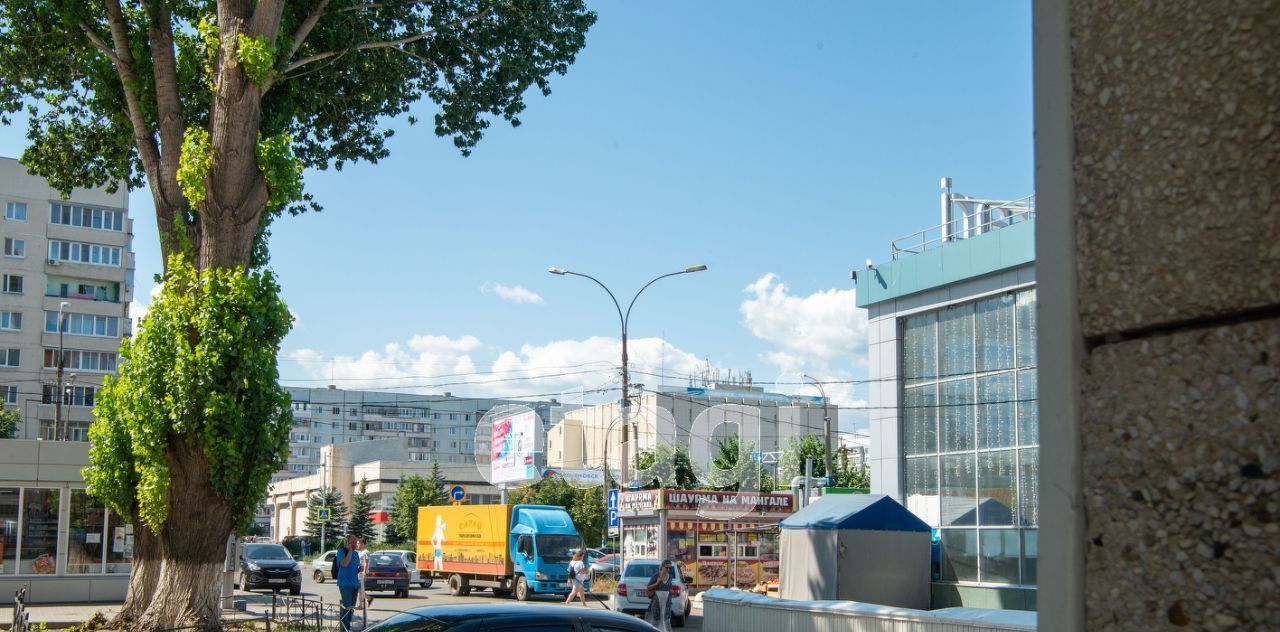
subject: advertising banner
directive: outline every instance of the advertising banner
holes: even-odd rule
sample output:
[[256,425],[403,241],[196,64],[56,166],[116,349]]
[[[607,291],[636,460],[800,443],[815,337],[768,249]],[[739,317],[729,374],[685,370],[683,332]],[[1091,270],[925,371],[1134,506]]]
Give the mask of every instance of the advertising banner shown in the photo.
[[500,575],[510,572],[507,539],[510,507],[505,505],[465,505],[420,507],[417,538],[417,569],[440,572],[464,572]]
[[490,464],[491,482],[496,484],[530,480],[538,477],[535,461],[537,415],[532,410],[493,420],[491,435],[492,458]]

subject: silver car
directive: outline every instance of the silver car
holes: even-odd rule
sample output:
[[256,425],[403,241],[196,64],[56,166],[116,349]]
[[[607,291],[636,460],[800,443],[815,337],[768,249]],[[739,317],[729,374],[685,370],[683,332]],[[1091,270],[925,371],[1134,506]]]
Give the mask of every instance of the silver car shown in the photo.
[[[620,612],[642,615],[648,609],[650,600],[646,588],[650,581],[659,572],[660,560],[636,559],[627,561],[613,597],[614,609]],[[672,624],[676,627],[683,627],[691,611],[691,603],[685,578],[686,574],[683,564],[677,561],[670,567]]]

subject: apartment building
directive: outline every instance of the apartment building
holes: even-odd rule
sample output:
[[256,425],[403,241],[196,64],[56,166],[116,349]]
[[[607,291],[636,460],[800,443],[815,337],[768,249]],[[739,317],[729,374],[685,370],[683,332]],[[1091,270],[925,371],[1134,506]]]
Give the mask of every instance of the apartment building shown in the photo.
[[[102,189],[75,189],[66,200],[42,178],[29,174],[16,159],[0,158],[0,203],[3,207],[0,229],[3,252],[0,256],[0,404],[21,414],[15,439],[52,439],[59,414],[62,430],[59,434],[70,440],[86,441],[95,395],[104,375],[116,372],[118,350],[123,337],[132,334],[128,310],[134,287],[133,231],[125,188],[111,194]],[[57,405],[59,354],[63,365],[61,410]]]
[[451,393],[437,395],[340,389],[333,385],[321,388],[285,387],[292,399],[293,427],[290,434],[290,456],[285,469],[273,476],[273,482],[316,474],[321,464],[321,447],[382,439],[402,438],[407,442],[408,460],[426,464],[456,465],[475,464],[476,443],[475,428],[486,412],[504,405],[530,406],[546,424],[555,401],[539,402],[499,399],[454,397]]

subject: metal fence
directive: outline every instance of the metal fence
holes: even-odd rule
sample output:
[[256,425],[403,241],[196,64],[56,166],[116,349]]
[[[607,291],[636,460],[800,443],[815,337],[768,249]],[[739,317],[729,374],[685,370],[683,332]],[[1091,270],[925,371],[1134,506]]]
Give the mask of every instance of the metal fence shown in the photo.
[[[317,599],[300,596],[288,596],[273,594],[268,611],[241,617],[224,617],[221,622],[222,630],[244,630],[248,628],[259,628],[269,632],[318,632],[341,631],[341,617],[343,608],[340,603],[326,602],[322,599]],[[353,608],[352,628],[357,631],[368,626],[367,612],[360,608]],[[185,626],[165,629],[161,632],[184,632],[207,629],[202,626]]]
[[941,246],[949,242],[958,241],[984,234],[1015,224],[1034,219],[1036,213],[1035,194],[1015,200],[1008,201],[977,199],[958,196],[950,199],[951,211],[949,221],[893,240],[891,244],[891,253],[894,260]]
[[29,613],[26,612],[25,606],[27,589],[27,585],[24,584],[15,594],[11,628],[12,632],[26,632],[30,629],[29,618]]

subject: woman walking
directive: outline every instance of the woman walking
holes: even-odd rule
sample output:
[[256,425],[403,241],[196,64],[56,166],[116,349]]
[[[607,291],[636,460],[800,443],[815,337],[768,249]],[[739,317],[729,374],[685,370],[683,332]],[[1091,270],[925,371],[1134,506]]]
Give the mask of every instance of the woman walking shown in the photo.
[[670,560],[663,560],[657,572],[646,586],[647,594],[650,598],[650,603],[645,615],[645,621],[664,632],[672,632],[670,603],[672,582],[671,575],[672,564]]
[[585,555],[584,550],[580,550],[573,555],[572,560],[569,565],[569,574],[572,588],[565,602],[566,605],[571,604],[576,594],[579,598],[583,606],[587,606],[585,594],[585,582],[587,578],[586,565],[584,561]]

